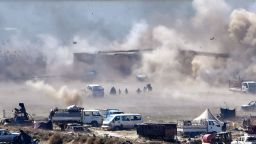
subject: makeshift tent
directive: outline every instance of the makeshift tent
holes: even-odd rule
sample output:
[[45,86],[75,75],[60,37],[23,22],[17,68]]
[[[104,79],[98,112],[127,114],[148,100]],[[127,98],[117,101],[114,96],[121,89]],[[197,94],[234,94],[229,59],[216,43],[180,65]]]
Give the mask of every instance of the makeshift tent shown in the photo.
[[236,110],[235,109],[221,108],[220,109],[221,114],[220,112],[220,114],[221,118],[225,119],[226,118],[232,118],[236,116]]
[[196,121],[209,120],[215,120],[220,123],[224,123],[222,122],[214,116],[213,115],[208,108],[199,116],[197,117],[192,121]]

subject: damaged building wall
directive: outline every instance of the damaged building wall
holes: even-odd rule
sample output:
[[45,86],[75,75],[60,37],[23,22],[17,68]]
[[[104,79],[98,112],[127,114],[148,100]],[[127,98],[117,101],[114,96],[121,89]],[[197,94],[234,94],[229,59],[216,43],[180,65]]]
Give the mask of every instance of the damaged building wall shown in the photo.
[[104,75],[104,77],[121,76],[126,76],[130,75],[133,71],[133,68],[139,65],[140,65],[141,59],[142,56],[140,52],[125,52],[117,53],[113,52],[109,53],[103,53],[97,52],[99,53],[74,53],[74,59],[73,63],[74,67],[74,70],[76,70],[80,77],[86,76],[87,73],[94,72],[98,74],[96,75]]
[[[79,77],[84,76],[88,73],[93,71],[102,76],[107,77],[115,75],[116,76],[129,76],[140,67],[143,59],[143,54],[148,54],[152,53],[152,49],[146,49],[142,50],[110,51],[100,51],[96,53],[74,53],[73,56],[74,61],[73,61],[75,72],[80,73]],[[189,75],[192,77],[196,77],[198,67],[197,66],[197,62],[192,60],[197,56],[210,57],[219,60],[225,61],[229,56],[224,53],[216,53],[204,52],[188,50],[181,50],[177,50],[177,55],[175,59],[182,64],[179,71],[184,74]]]

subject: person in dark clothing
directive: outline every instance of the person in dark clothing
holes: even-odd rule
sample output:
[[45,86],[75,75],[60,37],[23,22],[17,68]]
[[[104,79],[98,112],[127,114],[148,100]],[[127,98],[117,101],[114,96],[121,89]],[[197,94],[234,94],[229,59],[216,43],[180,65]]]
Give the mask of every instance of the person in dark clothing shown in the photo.
[[119,95],[121,95],[121,93],[122,93],[120,89],[119,90]]
[[128,89],[126,87],[125,92],[125,94],[128,94]]
[[140,88],[138,88],[136,92],[138,93],[136,94],[140,94],[141,92]]
[[20,130],[20,140],[22,144],[28,144],[32,142],[32,137],[30,136],[22,130]]
[[51,120],[54,114],[55,113],[53,109],[51,109],[50,114],[48,118],[48,120]]
[[147,84],[146,86],[148,90],[148,91],[152,91],[152,87],[151,84]]
[[116,95],[116,90],[114,86],[113,86],[110,91],[110,95]]

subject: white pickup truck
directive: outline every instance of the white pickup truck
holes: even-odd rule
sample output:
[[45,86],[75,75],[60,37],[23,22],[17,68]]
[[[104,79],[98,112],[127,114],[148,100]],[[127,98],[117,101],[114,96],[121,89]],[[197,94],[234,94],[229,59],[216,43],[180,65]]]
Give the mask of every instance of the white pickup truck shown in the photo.
[[222,125],[221,125],[215,120],[205,120],[203,121],[198,122],[190,121],[183,121],[178,123],[177,132],[182,135],[191,136],[193,136],[205,133],[213,133],[213,132],[217,133],[222,131]]
[[244,92],[249,93],[256,93],[256,82],[254,81],[229,81],[229,89],[232,91]]
[[232,144],[256,144],[256,137],[253,135],[246,135],[242,136],[235,140],[230,143]]
[[50,112],[49,120],[50,118],[54,124],[58,125],[63,131],[67,125],[68,124],[81,124],[81,125],[85,124],[89,124],[96,127],[97,126],[101,126],[103,122],[103,117],[100,113],[99,110],[84,110],[83,108],[75,107],[77,108],[65,109],[55,109]]

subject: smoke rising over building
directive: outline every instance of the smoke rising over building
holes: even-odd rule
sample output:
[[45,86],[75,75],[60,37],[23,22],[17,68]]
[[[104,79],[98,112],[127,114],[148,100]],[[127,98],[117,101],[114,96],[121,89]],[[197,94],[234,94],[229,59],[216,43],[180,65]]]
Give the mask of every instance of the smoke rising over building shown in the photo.
[[[104,72],[106,77],[117,75],[125,76],[138,73],[144,73],[159,81],[165,81],[185,79],[192,79],[209,83],[219,83],[238,76],[255,79],[255,38],[254,2],[215,0],[203,1],[205,0],[181,1],[166,1],[162,2],[154,1],[150,3],[144,1],[118,2],[90,1],[73,3],[67,0],[61,3],[55,2],[33,2],[25,4],[18,2],[11,3],[1,2],[0,11],[0,38],[5,44],[0,46],[1,49],[17,49],[23,53],[21,58],[17,58],[16,55],[6,57],[3,53],[1,64],[3,68],[0,72],[1,77],[8,79],[14,77],[22,77],[26,75],[39,75],[43,74],[50,75],[82,75],[89,72],[95,71],[99,73]],[[104,53],[104,51],[113,50],[145,49],[152,48],[152,51],[143,53],[137,52],[112,52]],[[201,55],[193,54],[193,51],[206,53],[221,54],[224,58],[215,58],[210,55]],[[180,50],[189,51],[184,54]],[[124,9],[128,6],[134,9]],[[27,21],[19,18],[24,17]],[[14,8],[15,11],[9,11]],[[69,7],[71,3],[73,7]],[[96,51],[103,51],[99,53]],[[87,52],[83,54],[80,52]]]

